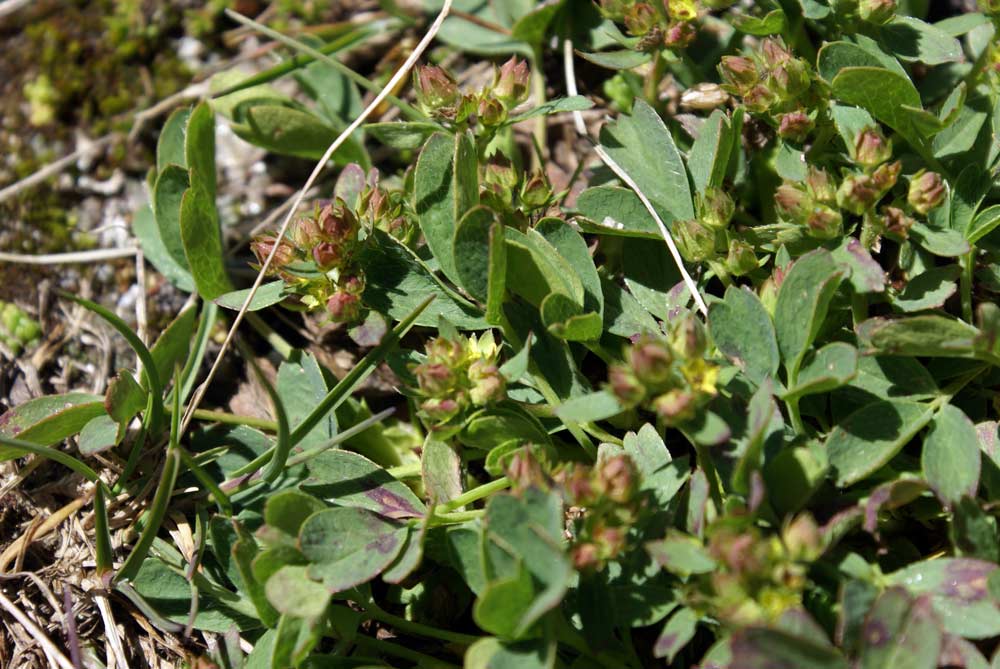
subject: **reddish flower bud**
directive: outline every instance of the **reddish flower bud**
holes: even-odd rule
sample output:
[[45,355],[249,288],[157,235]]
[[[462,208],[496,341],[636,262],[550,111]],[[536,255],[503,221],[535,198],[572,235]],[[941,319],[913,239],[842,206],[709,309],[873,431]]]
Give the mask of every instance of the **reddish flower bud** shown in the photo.
[[845,178],[837,192],[837,202],[840,207],[854,214],[860,215],[873,205],[880,196],[879,189],[872,178],[867,175],[861,174],[859,175],[851,175]]
[[694,40],[697,35],[697,31],[692,23],[682,22],[677,22],[668,26],[663,33],[663,43],[665,47],[672,49],[680,49],[688,47]]
[[506,475],[513,483],[514,491],[523,490],[532,487],[547,488],[547,480],[541,464],[530,447],[524,447],[514,452],[506,466]]
[[781,40],[773,38],[767,38],[761,43],[760,51],[766,64],[770,67],[778,66],[790,61],[794,58],[791,53],[785,46]]
[[457,415],[461,409],[459,402],[452,398],[440,399],[433,398],[425,401],[420,405],[421,411],[432,421],[438,423],[443,423],[448,421]]
[[906,240],[910,229],[916,222],[915,220],[906,214],[906,212],[899,208],[890,206],[883,209],[883,224],[886,232],[900,237]]
[[492,94],[508,109],[514,108],[526,100],[529,92],[530,72],[527,62],[514,56],[504,63],[495,76],[495,81]]
[[292,241],[300,250],[307,251],[320,241],[321,231],[319,226],[316,221],[308,217],[303,217],[296,220],[292,226],[289,235]]
[[595,492],[592,485],[591,471],[585,466],[577,464],[561,471],[558,478],[569,503],[575,506],[590,506],[595,500]]
[[320,242],[313,247],[312,252],[313,259],[318,267],[321,271],[327,271],[339,265],[343,259],[343,249],[342,245],[331,242]]
[[644,36],[654,29],[658,21],[658,17],[654,8],[645,2],[637,2],[626,11],[624,19],[626,28],[630,35],[637,36]]
[[506,391],[505,382],[496,365],[485,360],[481,359],[473,362],[470,366],[467,376],[473,385],[469,393],[472,403],[477,406],[484,406],[490,403],[501,401],[506,397]]
[[822,546],[822,537],[818,526],[810,514],[804,513],[797,516],[783,529],[782,540],[791,558],[798,561],[812,561],[818,557]]
[[274,257],[269,267],[268,274],[273,274],[278,272],[285,265],[291,262],[295,259],[295,251],[291,244],[285,240],[279,242],[272,236],[263,236],[257,238],[251,242],[251,249],[258,261],[262,267],[276,245],[277,249],[274,253]]
[[628,504],[638,488],[638,481],[639,475],[634,463],[628,455],[620,454],[605,459],[597,464],[597,480],[601,493],[609,500],[619,504]]
[[352,322],[356,320],[360,314],[360,299],[357,295],[341,291],[337,291],[327,301],[327,310],[332,320],[336,322]]
[[318,225],[322,230],[333,242],[340,243],[355,240],[359,229],[359,223],[357,217],[339,197],[334,203],[329,204],[321,210],[318,219]]
[[413,76],[413,83],[418,104],[426,111],[431,113],[453,107],[459,100],[460,95],[457,85],[448,73],[436,66],[428,65],[415,68]]
[[454,387],[456,380],[454,372],[447,365],[440,363],[423,363],[413,368],[413,372],[417,380],[420,390],[428,395],[435,396],[446,394]]
[[696,409],[695,402],[692,394],[684,390],[674,389],[657,397],[653,403],[653,408],[665,424],[672,426],[680,424],[694,418]]
[[670,369],[673,362],[673,354],[665,342],[644,334],[628,351],[628,358],[630,366],[641,383],[645,385],[660,385],[669,379]]
[[911,207],[919,213],[925,215],[943,202],[946,194],[946,186],[940,175],[935,172],[920,171],[911,179],[908,194],[908,201]]
[[806,183],[809,191],[814,199],[819,202],[827,204],[834,204],[836,200],[836,186],[833,181],[825,170],[811,166],[809,166],[807,172]]
[[574,568],[578,571],[585,572],[598,570],[601,565],[601,560],[597,546],[590,542],[586,542],[574,546],[571,552],[571,558]]
[[724,82],[737,92],[744,93],[758,83],[759,77],[757,68],[753,61],[748,58],[739,56],[723,56],[718,67],[720,75]]
[[806,229],[808,234],[814,238],[825,239],[832,239],[838,237],[842,234],[842,217],[839,212],[825,205],[816,205],[809,214],[806,221]]
[[479,121],[485,126],[492,127],[497,126],[504,122],[507,118],[507,111],[502,103],[497,99],[490,97],[485,97],[479,103],[477,111]]
[[751,112],[762,113],[768,110],[777,102],[777,98],[771,88],[763,84],[757,84],[744,93],[743,98],[744,104]]
[[795,222],[804,222],[808,216],[814,204],[808,193],[790,182],[785,182],[775,190],[775,204],[779,214],[788,221]]
[[612,392],[623,406],[632,407],[640,403],[644,399],[646,392],[645,388],[635,375],[630,366],[614,364],[609,366],[609,386]]
[[884,164],[878,167],[872,174],[872,180],[879,192],[878,197],[882,197],[886,193],[896,184],[902,165],[900,161]]
[[866,128],[857,134],[852,151],[854,161],[865,168],[874,168],[890,159],[892,155],[891,143],[878,128]]
[[784,100],[792,100],[796,98],[808,88],[810,83],[810,77],[807,64],[799,59],[791,59],[771,69],[769,80],[770,88],[773,94]]
[[807,114],[801,111],[795,111],[781,115],[779,123],[778,133],[780,137],[797,142],[803,141],[808,135],[814,127],[814,122]]
[[725,263],[728,271],[735,276],[742,276],[752,271],[758,267],[759,263],[755,253],[753,247],[742,241],[735,239],[730,242],[727,257]]

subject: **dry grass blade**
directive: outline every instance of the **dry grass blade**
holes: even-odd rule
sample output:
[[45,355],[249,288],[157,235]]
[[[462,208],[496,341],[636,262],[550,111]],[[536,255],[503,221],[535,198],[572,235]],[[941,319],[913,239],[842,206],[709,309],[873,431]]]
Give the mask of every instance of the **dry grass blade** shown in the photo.
[[[685,268],[683,260],[670,233],[652,204],[631,176],[588,134],[582,115],[579,111],[573,111],[574,125],[577,132],[593,144],[596,153],[601,159],[629,188],[633,190],[656,223],[661,234],[678,269],[700,312],[707,316],[708,308],[695,282]],[[573,49],[571,40],[565,40],[564,45],[564,69],[568,95],[573,96],[578,95],[573,58]]]
[[135,257],[139,250],[135,248],[117,248],[115,249],[101,249],[86,251],[36,255],[29,255],[0,252],[0,262],[5,262],[17,264],[44,265],[96,262],[125,258]]
[[42,648],[48,657],[61,669],[75,669],[73,664],[46,635],[43,630],[39,627],[8,598],[0,590],[0,604],[18,623],[22,625],[32,637]]
[[[440,12],[418,45],[381,91],[364,110],[332,143],[318,162],[290,208],[276,236],[279,239],[283,238],[302,201],[334,153],[381,104],[409,72],[432,41],[450,11],[452,0],[445,0]],[[185,432],[193,416],[231,344],[236,332],[267,272],[279,247],[276,243],[266,258],[243,304],[237,313],[205,381],[198,389],[187,408],[181,427],[181,433]]]

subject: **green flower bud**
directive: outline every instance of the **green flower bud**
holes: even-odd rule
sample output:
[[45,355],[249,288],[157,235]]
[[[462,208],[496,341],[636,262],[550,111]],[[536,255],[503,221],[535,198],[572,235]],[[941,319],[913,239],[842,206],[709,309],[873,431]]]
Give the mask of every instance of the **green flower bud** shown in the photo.
[[684,258],[691,262],[700,262],[715,256],[715,231],[695,220],[686,220],[684,221],[674,221],[673,230],[677,247]]
[[823,239],[833,239],[839,237],[842,233],[842,217],[839,212],[825,205],[816,205],[809,214],[806,221],[806,229],[808,234],[814,238]]
[[614,21],[621,21],[630,5],[630,0],[599,0],[598,9],[603,16]]
[[890,159],[892,155],[891,141],[886,138],[878,128],[866,128],[857,135],[852,150],[852,156],[854,161],[861,166],[867,168],[874,168]]
[[597,464],[597,487],[601,494],[607,499],[618,504],[626,504],[631,501],[638,488],[639,473],[633,461],[628,455],[620,454],[605,459]]
[[460,94],[456,83],[447,72],[437,66],[429,65],[415,68],[413,76],[413,84],[418,104],[425,112],[432,113],[446,110],[453,107],[459,100]]
[[669,378],[671,366],[673,362],[673,353],[663,340],[644,334],[628,351],[628,361],[636,377],[641,384],[654,386],[665,383]]
[[822,537],[818,526],[810,514],[804,513],[797,516],[784,529],[782,535],[782,541],[792,560],[810,562],[818,558],[822,551]]
[[744,93],[743,98],[744,104],[750,112],[761,113],[765,112],[778,102],[778,98],[772,88],[764,84],[757,84]]
[[289,236],[295,246],[300,250],[307,251],[320,241],[321,235],[321,230],[319,225],[314,219],[307,217],[303,217],[296,220],[291,227]]
[[758,267],[759,263],[755,253],[753,247],[745,242],[735,239],[730,242],[727,257],[725,263],[727,271],[736,276],[742,276],[752,271]]
[[743,56],[723,56],[718,66],[718,70],[724,84],[729,86],[734,91],[743,94],[761,81],[762,74],[755,62],[750,58]]
[[815,124],[811,118],[805,113],[801,111],[793,111],[780,116],[778,133],[780,137],[796,142],[800,142],[804,140],[812,130]]
[[627,10],[624,19],[627,31],[630,35],[637,36],[644,36],[651,32],[657,25],[659,18],[654,8],[650,5],[644,2],[637,2]]
[[760,286],[758,295],[763,305],[770,315],[774,315],[775,308],[778,294],[778,285],[773,277],[768,277]]
[[900,161],[884,164],[878,167],[872,174],[872,180],[879,192],[878,197],[880,198],[891,189],[896,183],[901,170],[902,165]]
[[938,173],[921,170],[911,179],[908,194],[908,201],[911,207],[919,213],[924,215],[941,204],[946,196],[946,187],[944,181]]
[[342,322],[349,323],[357,320],[360,315],[361,309],[361,302],[358,295],[345,291],[337,291],[328,298],[326,305],[327,310],[331,318],[335,322]]
[[485,359],[480,359],[475,361],[469,366],[468,378],[472,385],[469,395],[473,404],[477,406],[484,406],[490,403],[501,401],[506,397],[505,380],[499,372],[497,365]]
[[786,221],[801,223],[806,220],[814,204],[812,198],[799,186],[790,182],[785,182],[775,191],[775,203],[777,211]]
[[553,195],[551,188],[545,179],[542,173],[536,172],[522,185],[520,196],[521,201],[527,209],[532,210],[542,208],[549,204]]
[[493,127],[500,125],[507,119],[507,111],[503,104],[497,99],[490,97],[485,97],[479,103],[477,111],[478,117],[480,121],[484,126]]
[[862,214],[876,202],[880,195],[879,189],[872,178],[867,175],[861,174],[859,175],[850,175],[844,179],[837,193],[837,203],[841,208],[858,215]]
[[696,206],[699,220],[703,225],[715,230],[723,230],[727,228],[735,210],[734,202],[726,192],[719,188],[707,188],[704,194],[699,194],[696,198]]
[[829,175],[825,170],[811,166],[809,166],[807,172],[806,183],[809,191],[815,200],[827,204],[834,204],[836,200],[836,187]]
[[686,360],[699,359],[703,358],[707,345],[707,339],[704,325],[692,314],[688,313],[674,324],[671,334],[670,345],[679,358]]
[[493,94],[506,109],[512,109],[526,100],[529,93],[530,72],[527,62],[519,59],[515,56],[504,63],[495,75],[493,90]]
[[897,4],[896,0],[859,0],[858,11],[860,18],[865,21],[876,24],[881,24],[885,23],[894,17],[897,8]]
[[909,229],[917,222],[914,219],[907,215],[905,211],[896,207],[887,206],[883,210],[883,225],[886,232],[904,239],[908,238]]
[[759,82],[759,74],[756,66],[753,61],[748,58],[740,56],[723,56],[718,67],[721,78],[734,92],[744,94]]
[[988,14],[995,14],[1000,13],[1000,0],[978,0],[978,5],[981,11]]
[[769,80],[770,89],[777,97],[783,100],[793,100],[802,94],[810,86],[810,76],[808,66],[805,62],[799,59],[789,59],[789,60],[771,69]]

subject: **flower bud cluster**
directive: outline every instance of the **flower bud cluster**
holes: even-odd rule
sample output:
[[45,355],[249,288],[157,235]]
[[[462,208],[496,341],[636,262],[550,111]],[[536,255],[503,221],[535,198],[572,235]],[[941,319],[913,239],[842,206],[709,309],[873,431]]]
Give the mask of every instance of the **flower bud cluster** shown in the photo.
[[324,307],[333,322],[354,322],[361,315],[361,296],[365,287],[364,275],[357,263],[360,225],[357,217],[340,198],[311,215],[299,218],[292,225],[286,238],[278,240],[274,235],[263,235],[253,240],[251,248],[261,267],[273,250],[274,258],[270,264],[268,274],[280,276],[286,283],[286,288],[298,296],[298,305],[308,310]]
[[430,340],[425,346],[426,360],[410,367],[418,383],[416,391],[421,398],[420,413],[431,424],[438,428],[457,421],[469,410],[483,407],[506,399],[506,383],[499,371],[498,362],[499,348],[490,331],[478,336],[450,338],[443,336]]
[[719,367],[705,360],[707,344],[704,327],[698,319],[689,314],[678,321],[672,330],[669,340],[650,335],[643,335],[627,350],[625,362],[609,366],[609,388],[625,407],[640,407],[654,411],[667,426],[681,425],[695,418],[702,407],[717,394],[716,383]]
[[380,229],[391,235],[405,244],[411,243],[417,232],[418,228],[415,224],[416,218],[411,202],[403,190],[388,190],[376,184],[365,189],[361,196],[359,209],[361,222],[365,229]]
[[635,49],[642,51],[653,51],[664,48],[671,49],[685,48],[691,44],[697,35],[694,23],[698,17],[701,3],[693,0],[600,0],[599,9],[606,18],[625,25],[628,34],[639,39]]
[[794,57],[779,38],[767,38],[746,56],[724,56],[718,68],[724,89],[733,95],[741,98],[745,107],[751,112],[766,117],[781,137],[794,141],[803,141],[814,127],[816,112],[810,112],[806,94],[812,86],[812,72],[806,60]]
[[835,183],[826,171],[810,166],[804,182],[785,181],[776,191],[775,196],[776,210],[783,221],[801,227],[808,236],[818,239],[834,239],[842,234],[842,217],[837,207],[838,192]]
[[745,274],[757,267],[757,259],[752,247],[732,235],[728,231],[735,209],[734,201],[723,189],[710,187],[696,197],[696,219],[673,222],[673,230],[675,241],[682,256],[690,262],[702,262],[716,258],[719,252],[727,253],[725,263],[728,271],[737,276]]
[[568,465],[555,474],[555,482],[560,488],[568,507],[576,510],[572,529],[573,544],[570,550],[574,566],[581,571],[598,571],[626,550],[629,529],[637,520],[641,505],[639,493],[639,472],[631,458],[623,453],[600,458],[593,467],[580,464]]
[[0,300],[0,342],[14,355],[18,355],[21,350],[30,346],[39,339],[41,332],[40,324],[33,319],[24,311],[15,304],[6,302]]
[[413,72],[413,85],[418,105],[427,113],[436,118],[458,124],[468,123],[473,116],[486,128],[495,128],[507,121],[510,112],[528,99],[531,73],[526,61],[513,57],[494,70],[493,82],[475,93],[463,94],[452,76],[442,68],[433,65],[419,66]]
[[505,217],[508,223],[523,229],[530,215],[548,208],[553,201],[554,195],[550,184],[542,171],[537,170],[529,174],[522,174],[507,160],[501,156],[495,156],[483,169],[481,196],[481,202]]
[[733,517],[722,519],[707,530],[707,552],[716,562],[716,568],[693,583],[688,595],[690,604],[704,608],[724,624],[735,627],[774,622],[788,609],[801,607],[803,594],[807,584],[807,570],[810,563],[822,554],[822,540],[818,526],[809,514],[801,514],[787,523],[779,535],[766,536],[746,519]]

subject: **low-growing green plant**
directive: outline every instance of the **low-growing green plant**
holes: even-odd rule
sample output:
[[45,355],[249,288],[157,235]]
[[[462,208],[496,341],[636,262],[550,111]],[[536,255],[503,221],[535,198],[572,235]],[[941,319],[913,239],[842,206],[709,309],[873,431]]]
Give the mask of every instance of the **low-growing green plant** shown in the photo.
[[[403,120],[368,122],[333,155],[338,177],[285,234],[264,232],[250,246],[269,278],[251,297],[227,276],[215,203],[214,122],[218,115],[244,140],[282,154],[315,159],[361,111],[361,88],[379,88],[334,59],[370,34],[355,26],[324,45],[280,37],[297,55],[252,78],[220,74],[215,98],[173,114],[162,129],[147,207],[133,225],[149,261],[178,288],[198,297],[148,348],[111,312],[76,297],[125,336],[142,363],[141,373],[122,369],[103,397],[82,393],[39,398],[11,409],[0,421],[2,457],[48,456],[95,483],[98,508],[111,490],[137,493],[156,479],[156,494],[123,543],[111,542],[103,509],[97,516],[98,570],[162,629],[237,633],[254,648],[246,658],[232,642],[212,658],[225,667],[682,667],[807,669],[1000,666],[999,406],[1000,294],[1000,5],[980,0],[978,12],[950,14],[936,4],[887,0],[708,1],[562,0],[473,5],[444,21],[440,41],[500,61],[481,85],[465,89],[444,65],[419,65],[409,88],[389,100]],[[274,380],[259,376],[273,405],[273,422],[190,406],[212,329],[243,307],[301,311],[345,327],[367,354],[337,382],[310,353],[290,348],[260,319],[248,320],[283,358]],[[603,124],[597,143],[605,171],[587,154],[573,180],[555,187],[546,168],[546,128],[571,114],[580,133],[591,100],[574,94],[545,101],[545,91],[578,90],[604,91],[621,114]],[[353,391],[382,362],[396,374],[398,395],[375,417]],[[159,530],[168,507],[198,519],[199,545],[194,555],[177,550]],[[115,481],[104,480],[86,460],[99,451],[124,463]],[[293,75],[303,95],[280,94],[268,81]],[[575,78],[575,54],[600,67]],[[386,2],[396,30],[413,21]],[[686,263],[674,263],[660,220]],[[545,66],[550,44],[565,69]],[[514,127],[532,119],[528,142]]]

